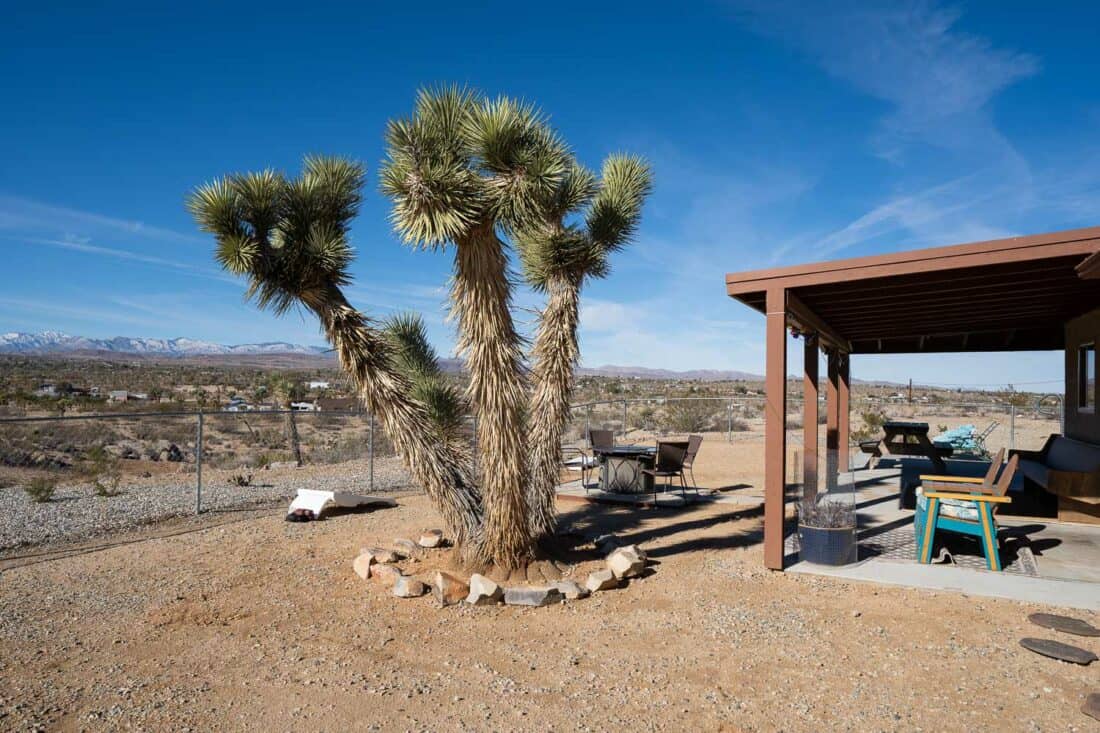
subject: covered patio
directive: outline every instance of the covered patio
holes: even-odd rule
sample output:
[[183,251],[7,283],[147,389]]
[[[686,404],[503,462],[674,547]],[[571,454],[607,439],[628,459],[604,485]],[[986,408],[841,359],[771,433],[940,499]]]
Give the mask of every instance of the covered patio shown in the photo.
[[[853,355],[1057,350],[1066,352],[1066,436],[1089,447],[1100,443],[1100,424],[1095,411],[1095,356],[1090,377],[1082,371],[1100,333],[1100,227],[1083,229],[726,275],[727,294],[766,316],[765,565],[780,571],[793,562],[783,543],[788,533],[787,498],[788,475],[786,434],[788,355],[788,332],[802,338],[803,430],[803,491],[808,497],[838,481],[851,467],[849,416]],[[1089,520],[1095,504],[1075,487],[1068,497],[1048,497],[1059,517]],[[819,455],[819,350],[825,353],[825,462]],[[997,374],[977,374],[972,381],[996,382]],[[890,503],[877,502],[880,511]]]

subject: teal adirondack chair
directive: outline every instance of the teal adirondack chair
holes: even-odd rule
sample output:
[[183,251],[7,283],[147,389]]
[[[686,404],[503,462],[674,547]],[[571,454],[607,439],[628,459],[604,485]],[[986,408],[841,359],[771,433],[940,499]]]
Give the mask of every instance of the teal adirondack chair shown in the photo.
[[1002,569],[999,553],[998,532],[995,514],[1000,504],[1012,502],[1007,492],[1016,471],[1019,457],[1014,455],[1001,472],[1000,477],[994,480],[1003,454],[1003,449],[995,459],[985,479],[944,476],[921,476],[922,485],[917,489],[917,505],[914,520],[918,562],[930,564],[937,529],[975,536],[981,541],[988,568],[994,572]]

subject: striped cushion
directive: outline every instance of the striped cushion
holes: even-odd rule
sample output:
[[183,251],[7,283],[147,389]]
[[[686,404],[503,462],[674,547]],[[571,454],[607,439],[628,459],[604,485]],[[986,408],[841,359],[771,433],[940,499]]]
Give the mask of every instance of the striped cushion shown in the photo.
[[[977,506],[975,502],[955,499],[940,499],[940,515],[963,520],[978,521],[979,517]],[[923,494],[922,487],[918,487],[916,491],[917,504],[920,510],[926,511],[928,506],[928,500]]]

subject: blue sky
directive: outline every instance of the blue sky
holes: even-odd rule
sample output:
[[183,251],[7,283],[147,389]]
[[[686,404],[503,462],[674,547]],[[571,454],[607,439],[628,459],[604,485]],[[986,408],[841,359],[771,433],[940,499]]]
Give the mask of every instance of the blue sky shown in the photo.
[[[446,354],[454,342],[442,303],[451,257],[403,248],[391,231],[376,177],[386,119],[407,113],[418,86],[453,81],[538,102],[588,165],[619,149],[639,153],[651,160],[657,181],[637,242],[615,259],[613,276],[586,289],[582,319],[583,363],[762,371],[763,318],[723,295],[724,272],[1100,224],[1100,5],[1084,4],[801,3],[737,0],[722,3],[627,3],[483,4],[473,11],[454,4],[175,4],[8,7],[0,36],[0,255],[9,264],[0,301],[0,331],[53,329],[91,336],[191,337],[234,343],[274,340],[321,343],[315,324],[299,314],[277,320],[241,302],[242,286],[216,269],[208,242],[183,211],[183,197],[193,186],[222,173],[272,166],[294,173],[304,153],[354,156],[369,165],[371,183],[352,237],[358,253],[351,299],[375,316],[407,308],[424,312],[437,346]],[[854,376],[952,383],[1039,382],[1061,378],[1059,355],[857,358]],[[529,320],[539,298],[523,290],[516,295],[521,318]]]

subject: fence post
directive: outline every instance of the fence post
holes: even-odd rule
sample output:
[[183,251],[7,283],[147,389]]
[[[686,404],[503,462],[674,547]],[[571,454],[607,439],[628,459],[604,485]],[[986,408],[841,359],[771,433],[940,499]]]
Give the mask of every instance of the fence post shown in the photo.
[[198,418],[196,432],[196,446],[195,450],[196,460],[196,515],[201,514],[202,508],[202,468],[203,446],[203,437],[204,417],[201,409],[198,414]]
[[372,410],[369,414],[369,440],[368,444],[369,448],[368,452],[369,472],[369,490],[373,492],[374,486],[374,433],[375,423]]
[[1010,421],[1009,450],[1015,450],[1015,433],[1016,411],[1015,404],[1010,405]]
[[624,400],[622,406],[622,424],[624,440],[627,433],[627,414],[628,404],[626,400]]
[[591,407],[591,403],[586,406],[585,431],[585,441],[590,440],[590,429]]
[[733,400],[731,399],[727,405],[727,442],[732,442],[732,433],[733,411]]

